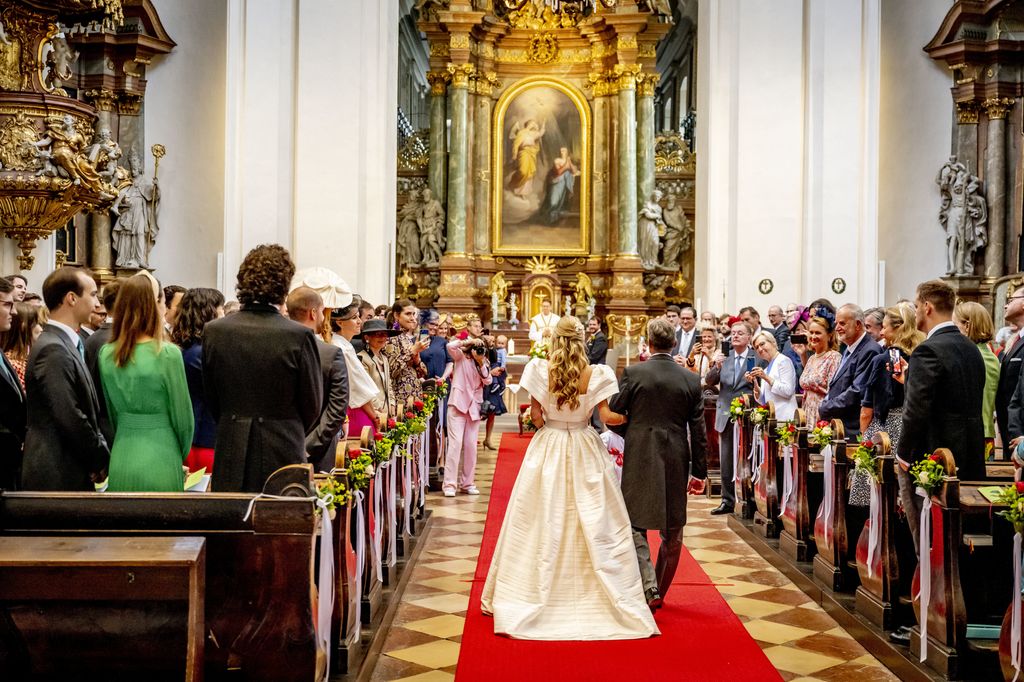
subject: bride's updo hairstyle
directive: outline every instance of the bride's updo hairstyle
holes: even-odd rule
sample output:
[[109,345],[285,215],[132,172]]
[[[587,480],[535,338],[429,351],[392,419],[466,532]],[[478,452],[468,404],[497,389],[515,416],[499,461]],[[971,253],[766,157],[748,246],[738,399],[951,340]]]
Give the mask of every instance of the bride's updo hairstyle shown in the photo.
[[560,318],[553,331],[549,356],[549,391],[556,396],[557,407],[567,406],[571,410],[578,408],[580,403],[579,398],[580,391],[579,382],[582,373],[589,364],[585,349],[583,324],[575,317],[568,316]]

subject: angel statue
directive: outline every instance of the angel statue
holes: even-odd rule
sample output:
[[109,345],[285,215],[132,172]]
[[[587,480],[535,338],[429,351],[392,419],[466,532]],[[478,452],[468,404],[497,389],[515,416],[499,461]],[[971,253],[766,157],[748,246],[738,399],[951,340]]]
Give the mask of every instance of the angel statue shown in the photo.
[[118,168],[118,161],[122,155],[122,151],[117,142],[111,139],[111,132],[109,128],[103,127],[98,132],[95,140],[89,149],[88,157],[90,162],[97,169],[98,175],[107,182],[112,183]]
[[47,68],[44,79],[46,84],[56,95],[67,96],[67,92],[61,87],[74,76],[71,66],[77,58],[79,53],[71,49],[62,34],[50,40],[48,44],[50,50],[46,52],[45,64]]
[[148,257],[158,233],[157,215],[160,193],[155,174],[151,181],[146,179],[138,153],[134,149],[128,157],[132,180],[121,189],[111,210],[117,218],[112,230],[113,234],[113,247],[117,254],[116,266],[122,268],[149,268]]
[[662,193],[655,189],[650,198],[642,207],[639,214],[638,227],[638,251],[644,268],[649,270],[654,269],[658,266],[658,255],[660,244],[660,238],[666,229],[660,204]]
[[577,276],[574,286],[574,295],[577,306],[586,305],[594,296],[591,278],[587,274],[580,272]]

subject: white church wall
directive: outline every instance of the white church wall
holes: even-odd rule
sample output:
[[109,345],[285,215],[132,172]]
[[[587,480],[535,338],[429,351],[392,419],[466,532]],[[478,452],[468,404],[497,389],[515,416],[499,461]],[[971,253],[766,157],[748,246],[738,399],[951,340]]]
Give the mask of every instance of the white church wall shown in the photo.
[[[155,5],[164,27],[178,45],[170,54],[156,58],[147,70],[148,83],[145,110],[146,145],[146,171],[152,173],[153,160],[147,148],[156,142],[166,145],[167,153],[159,168],[161,199],[159,216],[160,234],[151,255],[151,265],[163,283],[210,287],[217,286],[217,254],[222,250],[224,214],[225,73],[227,0],[156,0]],[[226,293],[233,297],[233,286]]]
[[938,222],[939,194],[934,181],[937,172],[950,153],[953,121],[950,88],[952,83],[950,74],[930,59],[922,48],[933,37],[950,6],[949,0],[882,0],[882,62],[880,119],[879,258],[885,261],[885,303],[893,303],[900,297],[912,298],[917,284],[944,274],[945,259],[943,234]]

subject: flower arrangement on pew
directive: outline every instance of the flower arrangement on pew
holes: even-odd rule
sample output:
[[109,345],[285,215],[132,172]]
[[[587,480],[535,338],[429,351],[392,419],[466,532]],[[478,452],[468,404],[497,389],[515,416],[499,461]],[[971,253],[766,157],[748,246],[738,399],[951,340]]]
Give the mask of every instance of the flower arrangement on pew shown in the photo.
[[769,409],[762,407],[756,407],[750,411],[749,417],[752,424],[756,426],[760,426],[766,422],[769,416]]
[[808,443],[818,446],[820,451],[831,445],[834,435],[830,422],[823,420],[819,420],[808,436]]
[[737,397],[731,401],[729,409],[730,421],[735,422],[742,418],[744,409],[742,399]]
[[856,469],[865,472],[876,482],[880,481],[880,468],[875,446],[871,439],[862,437],[858,442],[858,446],[854,451],[852,457]]
[[793,422],[780,422],[776,429],[776,433],[778,441],[780,447],[787,447],[792,445],[796,442],[798,435],[798,430],[796,426]]
[[374,472],[374,463],[370,453],[356,447],[349,449],[348,474],[349,485],[353,491],[358,491],[367,489]]
[[942,486],[946,473],[943,457],[938,454],[933,454],[927,458],[918,462],[911,467],[910,472],[916,486],[922,489],[931,498]]
[[[351,500],[351,494],[346,488],[344,484],[333,476],[329,476],[325,478],[317,481],[316,486],[317,497],[324,502],[331,518],[335,518],[337,507],[346,505]],[[320,512],[319,505],[316,512]]]
[[1006,506],[1006,508],[998,512],[998,515],[1003,517],[1013,525],[1016,532],[1020,533],[1024,532],[1024,481],[1017,481],[1012,485],[1001,489],[998,497],[997,502]]
[[374,434],[374,438],[375,442],[372,449],[372,461],[374,465],[378,465],[390,459],[391,453],[395,444],[391,437],[395,430],[397,423],[395,419],[388,419],[387,424],[388,430],[385,432],[378,432]]

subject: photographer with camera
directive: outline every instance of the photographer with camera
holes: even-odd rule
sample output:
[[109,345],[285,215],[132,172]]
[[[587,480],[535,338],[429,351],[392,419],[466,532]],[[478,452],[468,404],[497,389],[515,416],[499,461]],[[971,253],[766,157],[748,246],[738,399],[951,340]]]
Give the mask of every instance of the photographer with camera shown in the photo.
[[467,338],[448,343],[448,351],[454,366],[448,412],[448,445],[445,460],[443,490],[445,497],[454,497],[457,489],[469,495],[478,495],[479,491],[474,484],[477,449],[484,387],[493,382],[487,348],[482,338],[483,329],[479,317],[471,314],[467,318]]

